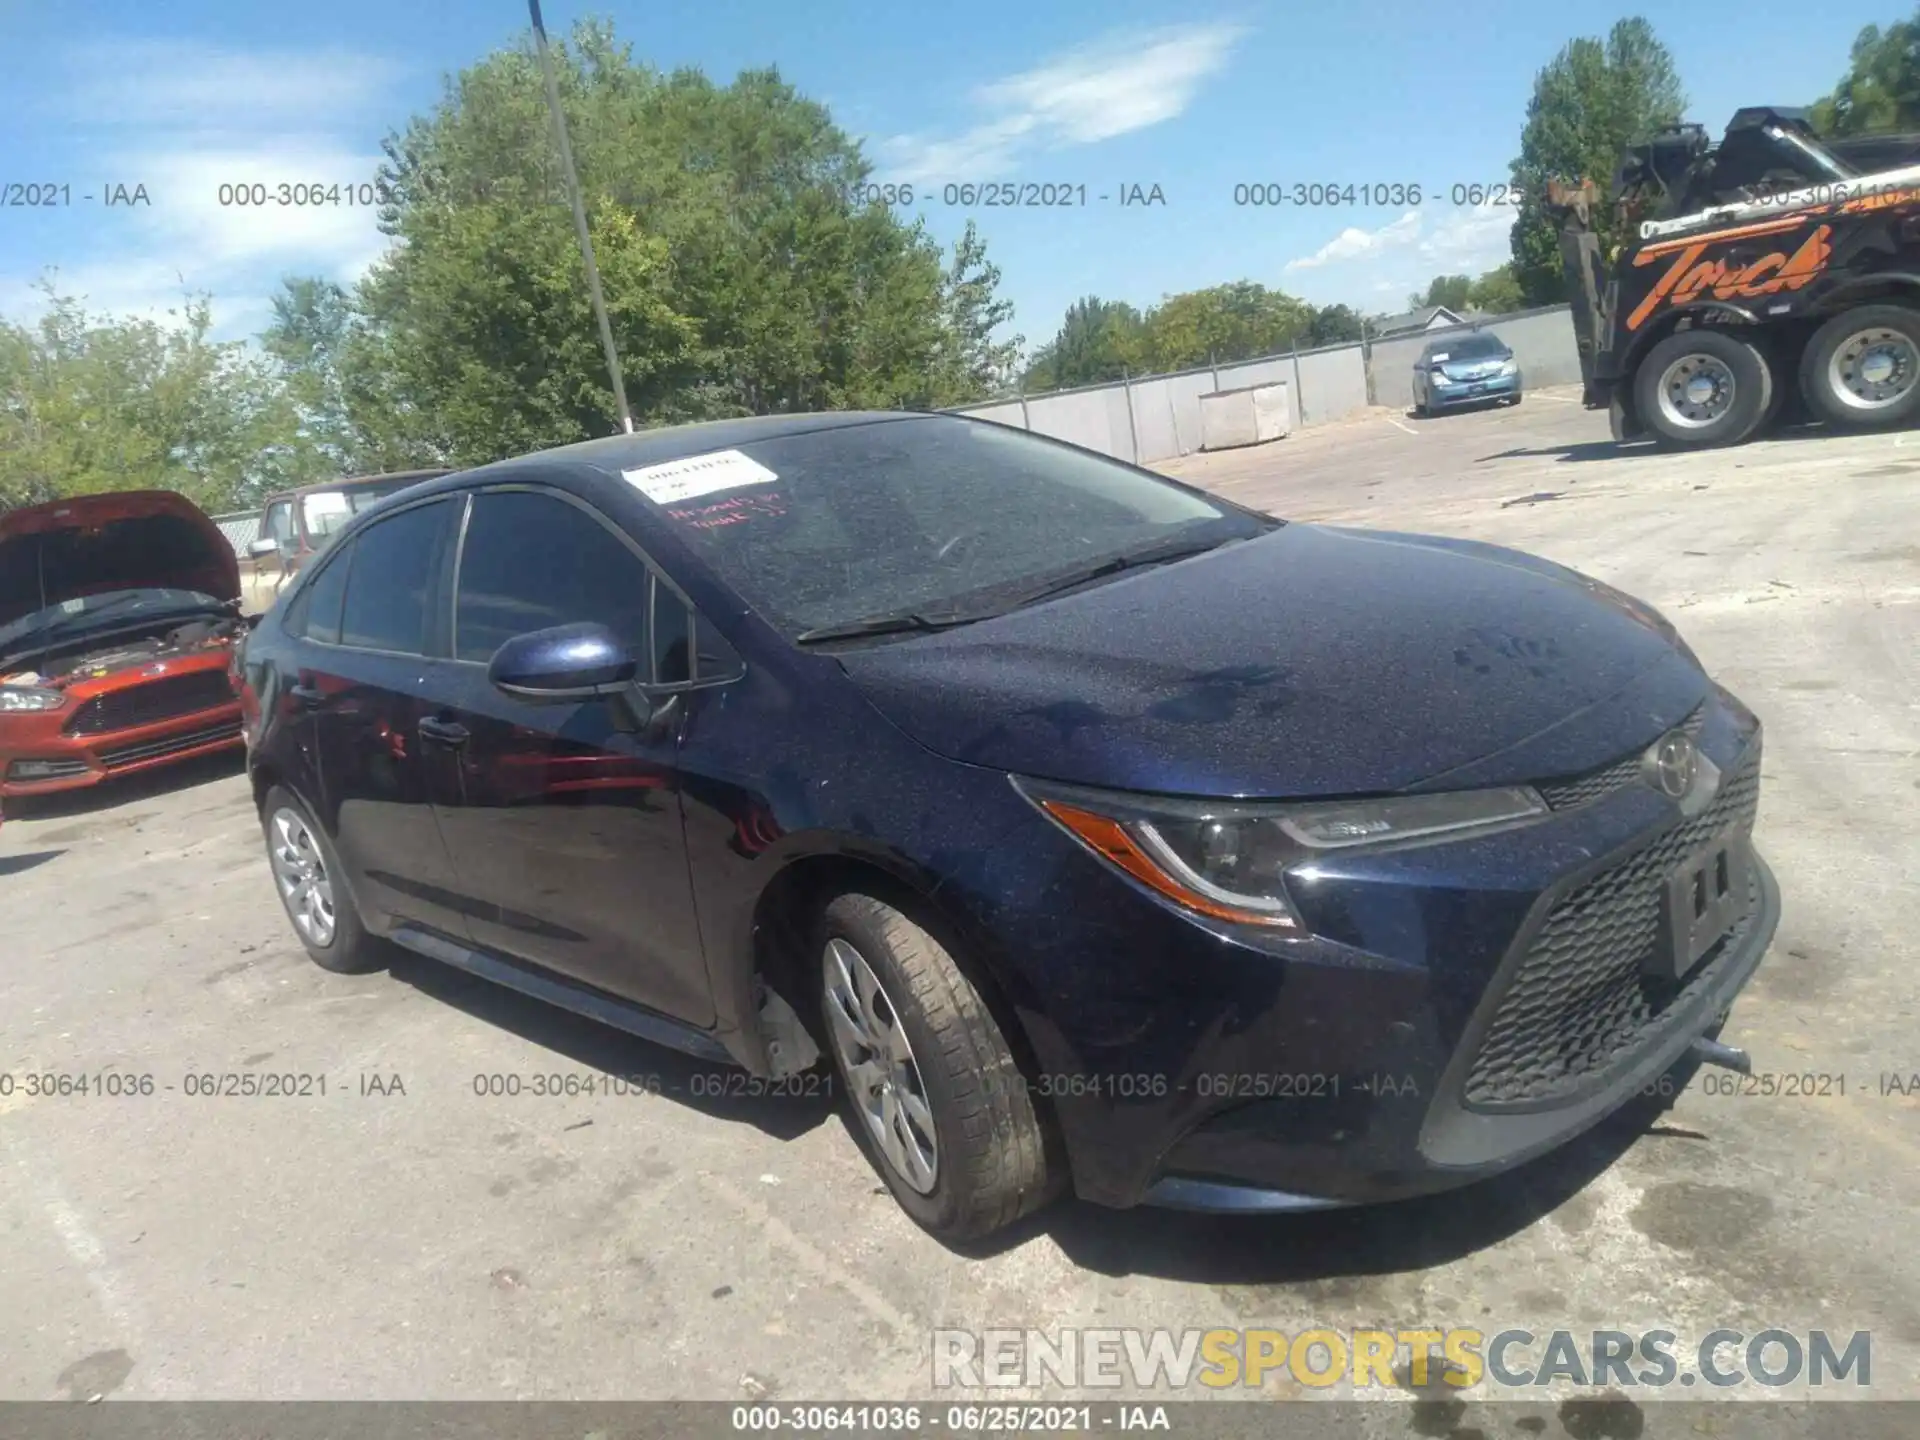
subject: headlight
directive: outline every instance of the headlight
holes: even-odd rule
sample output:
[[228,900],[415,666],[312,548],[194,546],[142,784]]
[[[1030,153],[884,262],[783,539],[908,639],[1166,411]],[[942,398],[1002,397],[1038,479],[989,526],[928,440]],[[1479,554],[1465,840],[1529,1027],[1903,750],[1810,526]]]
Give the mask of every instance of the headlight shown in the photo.
[[1443,371],[1437,369],[1431,372],[1433,380],[1442,385],[1449,385],[1457,383],[1454,379]]
[[62,692],[32,687],[0,686],[0,713],[40,712],[58,709],[66,703],[67,697]]
[[1530,820],[1549,812],[1540,795],[1527,788],[1475,790],[1376,799],[1272,804],[1135,796],[1016,779],[1019,791],[1077,840],[1128,875],[1189,910],[1213,918],[1303,932],[1285,887],[1287,869],[1331,851],[1485,832]]

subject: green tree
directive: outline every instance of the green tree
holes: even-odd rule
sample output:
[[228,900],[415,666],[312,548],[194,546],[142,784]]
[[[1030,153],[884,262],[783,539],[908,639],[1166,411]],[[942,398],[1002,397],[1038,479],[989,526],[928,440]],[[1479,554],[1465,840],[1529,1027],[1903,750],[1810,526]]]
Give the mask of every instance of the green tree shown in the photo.
[[48,278],[39,283],[46,307],[33,325],[0,322],[0,510],[69,496],[141,488],[175,489],[212,511],[246,505],[300,473],[306,461],[296,413],[271,368],[238,342],[212,342],[210,301],[203,295],[188,295],[167,321],[97,316]]
[[1332,304],[1315,310],[1305,342],[1313,346],[1326,346],[1362,340],[1362,317],[1348,305]]
[[1830,94],[1814,104],[1810,118],[1819,133],[1840,137],[1920,127],[1920,9],[1912,18],[1889,25],[1884,31],[1872,24],[1861,29],[1852,45],[1849,70]]
[[[1548,304],[1566,298],[1555,222],[1545,208],[1547,179],[1557,176],[1576,182],[1587,177],[1604,186],[1609,183],[1625,148],[1681,118],[1687,102],[1670,54],[1643,17],[1618,20],[1604,41],[1590,36],[1572,40],[1536,77],[1518,154],[1511,166],[1511,177],[1521,196],[1510,238],[1514,276],[1526,304]],[[1609,206],[1594,215],[1603,254],[1610,254],[1620,239]]]
[[1116,380],[1145,369],[1146,325],[1140,311],[1125,303],[1088,296],[1070,305],[1059,331],[1034,354],[1022,380],[1027,390],[1053,390]]
[[1013,315],[1013,304],[998,294],[1001,272],[985,258],[985,245],[971,219],[960,239],[955,243],[943,282],[944,348],[933,401],[937,405],[955,405],[1005,392],[1013,381],[1024,337],[1015,334],[995,339]]
[[1243,280],[1168,296],[1146,316],[1146,362],[1156,371],[1165,372],[1199,367],[1213,362],[1226,363],[1277,353],[1310,333],[1312,309],[1302,301],[1257,283]]
[[[1019,342],[992,339],[1009,316],[978,233],[968,231],[949,263],[923,229],[858,196],[870,169],[858,145],[771,70],[745,72],[724,87],[691,70],[664,74],[638,63],[605,23],[587,22],[554,48],[562,98],[629,400],[637,422],[656,423],[788,410],[947,404],[984,397]],[[341,350],[340,388],[363,450],[469,463],[615,431],[617,412],[586,290],[537,62],[526,44],[488,57],[454,77],[437,107],[386,140],[384,230],[402,242],[367,275],[354,298],[358,318]]]
[[1471,283],[1466,298],[1467,305],[1474,310],[1490,314],[1503,314],[1526,308],[1526,301],[1511,262],[1482,273]]
[[1457,313],[1462,312],[1468,305],[1473,281],[1471,277],[1462,274],[1435,276],[1424,292],[1415,292],[1409,296],[1409,308],[1415,310],[1432,306],[1443,306]]

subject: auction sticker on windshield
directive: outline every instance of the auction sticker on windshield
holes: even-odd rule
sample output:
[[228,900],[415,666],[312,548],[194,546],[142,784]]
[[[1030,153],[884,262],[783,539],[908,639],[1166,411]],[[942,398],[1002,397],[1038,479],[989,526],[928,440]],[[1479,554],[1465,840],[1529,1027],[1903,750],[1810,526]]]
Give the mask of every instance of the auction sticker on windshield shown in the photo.
[[737,450],[724,450],[655,465],[622,470],[623,478],[656,503],[667,505],[708,494],[750,486],[772,484],[779,479],[775,473]]

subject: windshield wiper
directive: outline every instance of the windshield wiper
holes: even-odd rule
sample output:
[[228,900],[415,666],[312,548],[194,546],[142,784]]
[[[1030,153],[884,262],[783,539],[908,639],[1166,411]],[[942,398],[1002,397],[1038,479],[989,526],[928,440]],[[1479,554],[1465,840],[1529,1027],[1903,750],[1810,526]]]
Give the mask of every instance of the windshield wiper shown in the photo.
[[1127,570],[1142,569],[1187,558],[1220,548],[1242,537],[1232,537],[1225,540],[1175,542],[1129,554],[1120,555],[1055,578],[1036,588],[1023,593],[1003,608],[1009,610],[1022,608],[1059,595],[1083,585]]
[[815,627],[802,632],[794,638],[796,644],[809,644],[832,640],[906,632],[932,632],[970,623],[986,616],[978,615],[929,616],[913,612],[895,612]]
[[1244,537],[1221,540],[1168,542],[1133,553],[1115,556],[1052,579],[1039,586],[987,608],[961,613],[891,612],[807,630],[794,638],[799,644],[883,634],[938,631],[993,618],[1126,570],[1143,569],[1213,551]]

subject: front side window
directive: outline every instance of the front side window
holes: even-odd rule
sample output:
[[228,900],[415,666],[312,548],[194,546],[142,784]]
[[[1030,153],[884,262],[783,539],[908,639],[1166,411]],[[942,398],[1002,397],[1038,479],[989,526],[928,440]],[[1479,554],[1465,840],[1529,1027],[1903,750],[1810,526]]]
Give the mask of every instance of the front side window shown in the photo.
[[485,664],[505,642],[521,634],[588,620],[608,626],[643,664],[647,659],[649,598],[652,574],[645,562],[609,527],[579,507],[553,495],[532,491],[501,491],[476,494],[459,565],[455,615],[456,658]]
[[[339,643],[352,647],[424,655],[428,649],[439,562],[456,502],[444,500],[406,510],[371,524],[356,538],[346,579]],[[328,571],[344,568],[329,564]]]
[[781,437],[727,452],[626,471],[629,481],[662,508],[670,524],[762,615],[791,636],[886,613],[931,613],[1021,589],[1079,567],[1190,541],[1201,547],[1259,534],[1276,524],[1093,453],[1052,443],[1019,430],[951,417],[928,416],[851,425]]

